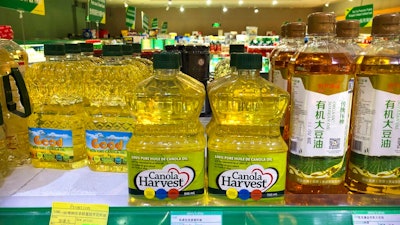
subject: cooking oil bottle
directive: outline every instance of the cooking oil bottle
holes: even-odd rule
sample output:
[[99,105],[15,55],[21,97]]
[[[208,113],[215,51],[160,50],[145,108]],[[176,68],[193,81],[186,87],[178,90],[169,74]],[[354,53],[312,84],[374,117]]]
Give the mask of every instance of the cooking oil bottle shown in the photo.
[[[290,79],[288,71],[288,65],[291,58],[298,49],[304,46],[304,42],[306,26],[304,22],[291,22],[284,24],[283,28],[284,30],[284,41],[271,52],[271,62],[270,79],[274,84],[290,93],[291,89],[290,83]],[[289,105],[286,111],[281,123],[281,130],[284,139],[288,144],[289,140],[290,107]]]
[[205,87],[199,88],[201,83],[193,84],[194,80],[179,72],[181,55],[176,52],[162,52],[154,54],[154,75],[138,84],[134,91],[134,97],[131,102],[136,121],[133,135],[128,145],[128,180],[130,199],[130,203],[134,205],[205,205],[205,150],[206,144],[203,126],[199,118],[205,97]]
[[267,203],[282,204],[285,187],[287,146],[282,137],[278,127],[289,101],[289,94],[284,90],[279,88],[260,76],[262,65],[262,54],[238,53],[236,62],[237,74],[228,79],[218,87],[213,88],[209,93],[210,102],[213,112],[214,119],[209,123],[216,123],[207,129],[208,143],[207,155],[208,159],[208,180],[209,204],[218,205],[266,204]]
[[86,122],[86,147],[88,154],[88,164],[89,168],[95,171],[116,172],[127,172],[127,160],[126,156],[127,144],[132,135],[135,120],[130,111],[129,103],[133,89],[140,80],[138,76],[141,72],[139,68],[131,64],[125,64],[121,45],[103,45],[103,62],[95,67],[93,72],[86,76],[86,85],[85,95],[88,100],[88,104],[84,106],[89,119]]
[[4,127],[6,132],[6,137],[7,147],[9,166],[12,167],[18,166],[30,162],[27,121],[27,117],[31,114],[31,108],[29,96],[26,89],[24,78],[25,69],[28,65],[28,56],[25,50],[16,43],[11,40],[5,39],[0,39],[0,48],[2,48],[8,56],[4,56],[3,60],[8,58],[9,62],[2,65],[8,67],[7,72],[3,74],[1,82],[4,90],[1,92],[2,99]]
[[372,43],[365,50],[365,55],[361,56],[357,62],[357,69],[355,90],[354,107],[352,117],[352,135],[351,152],[346,179],[346,185],[351,191],[372,194],[389,194],[400,195],[400,89],[400,68],[399,64],[400,56],[400,45],[399,41],[400,31],[400,14],[384,14],[375,16],[372,23]]
[[67,59],[65,55],[65,44],[44,44],[44,53],[47,61],[34,64],[26,70],[26,82],[32,98],[33,112],[28,121],[30,149],[33,166],[45,168],[72,169],[86,166],[87,162],[87,157],[84,145],[84,119],[85,115],[83,105],[83,82],[85,73],[90,73],[91,63],[87,61],[80,61],[78,57],[71,56]]
[[[294,54],[289,64],[289,75],[291,82],[290,137],[289,150],[290,148],[287,179],[287,193],[306,194],[335,194],[346,193],[344,186],[344,179],[346,164],[346,155],[348,147],[348,138],[350,122],[350,115],[354,82],[355,66],[353,59],[347,52],[334,41],[336,16],[332,13],[315,12],[308,16],[308,30],[309,40],[306,45]],[[317,200],[319,196],[311,196],[303,195],[305,199],[298,200],[306,204],[306,200]]]
[[356,41],[359,35],[359,30],[360,24],[359,20],[342,20],[336,22],[336,38],[335,38],[338,44],[342,46],[344,49],[348,51],[351,56],[355,59],[360,55],[363,51],[362,47],[359,46]]
[[6,139],[6,135],[4,127],[3,117],[1,107],[0,110],[0,182],[1,184],[1,180],[8,175],[10,168],[9,168],[7,148]]

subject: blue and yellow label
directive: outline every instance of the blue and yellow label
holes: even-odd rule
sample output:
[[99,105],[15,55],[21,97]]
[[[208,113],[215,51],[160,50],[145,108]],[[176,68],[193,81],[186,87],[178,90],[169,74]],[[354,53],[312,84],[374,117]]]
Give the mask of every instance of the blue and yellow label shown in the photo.
[[29,138],[31,157],[37,159],[44,161],[53,161],[72,162],[74,157],[73,150],[72,130],[53,129],[41,128],[29,128]]
[[132,135],[131,132],[103,131],[95,130],[86,130],[86,148],[88,156],[88,159],[91,164],[126,164],[126,146],[128,142]]

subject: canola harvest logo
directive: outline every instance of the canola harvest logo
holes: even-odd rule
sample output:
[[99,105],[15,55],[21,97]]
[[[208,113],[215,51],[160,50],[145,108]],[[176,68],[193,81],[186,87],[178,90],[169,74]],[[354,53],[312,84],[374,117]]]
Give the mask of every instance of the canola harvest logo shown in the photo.
[[[180,193],[194,181],[195,173],[193,169],[189,167],[185,167],[181,168],[175,164],[169,164],[159,170],[147,170],[137,174],[134,180],[137,189],[144,192],[144,196],[149,199],[153,199],[155,197],[159,199],[163,199],[167,198],[174,199],[179,197]],[[190,195],[190,191],[189,193],[185,193],[185,195]]]
[[269,168],[265,169],[260,165],[253,165],[244,170],[229,170],[222,173],[217,177],[217,181],[218,187],[222,190],[226,192],[226,196],[230,199],[234,199],[239,198],[243,200],[246,200],[250,198],[254,200],[258,200],[262,198],[264,193],[272,187],[277,181],[279,177],[278,171],[274,168]]

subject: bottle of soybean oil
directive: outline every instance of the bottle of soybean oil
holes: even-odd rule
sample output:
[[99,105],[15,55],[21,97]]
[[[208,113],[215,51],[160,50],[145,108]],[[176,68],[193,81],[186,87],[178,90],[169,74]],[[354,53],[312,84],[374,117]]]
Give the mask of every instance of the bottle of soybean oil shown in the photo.
[[359,20],[343,20],[341,21],[337,21],[336,26],[336,38],[337,43],[347,50],[351,56],[355,59],[360,55],[363,51],[362,47],[358,45],[356,41],[359,35],[359,30],[360,24]]
[[[344,186],[344,179],[346,163],[346,154],[348,147],[348,138],[355,69],[355,64],[350,55],[334,41],[335,29],[335,15],[331,13],[322,13],[318,12],[308,15],[308,28],[309,42],[294,55],[289,64],[289,71],[291,79],[291,97],[290,150],[287,179],[287,192],[301,194],[333,194],[346,193]],[[308,196],[299,201],[317,200],[318,196]]]
[[199,81],[195,81],[188,76],[180,72],[180,54],[175,52],[164,52],[154,54],[154,75],[140,83],[134,90],[132,105],[133,112],[136,118],[135,129],[127,148],[128,152],[128,180],[130,199],[130,203],[134,205],[203,205],[205,198],[205,148],[206,144],[203,126],[199,118],[205,97],[205,88]]
[[354,108],[352,116],[352,135],[351,152],[346,180],[346,185],[351,191],[372,194],[400,194],[400,67],[399,63],[400,59],[400,45],[399,41],[400,31],[400,14],[386,14],[375,16],[372,25],[372,35],[373,39],[371,44],[365,48],[365,55],[361,56],[357,62],[357,69],[355,91]]
[[[285,37],[283,43],[275,48],[271,53],[271,62],[270,79],[274,84],[290,93],[291,88],[290,83],[290,79],[288,71],[288,65],[291,58],[294,54],[299,48],[304,46],[304,40],[306,27],[305,23],[301,22],[291,22],[284,25],[284,33]],[[288,144],[289,134],[290,111],[290,106],[289,106],[282,120],[281,125],[281,130],[283,134],[284,139]]]
[[286,167],[287,152],[288,148],[281,135],[279,125],[289,101],[289,94],[284,90],[279,88],[260,76],[260,71],[262,67],[262,58],[261,54],[238,53],[236,61],[237,75],[232,76],[223,83],[209,91],[210,102],[213,112],[213,119],[209,122],[212,123],[207,130],[208,142],[208,181],[209,203],[213,205],[233,205],[256,204],[282,204],[285,187]]
[[92,64],[89,62],[79,61],[78,57],[72,56],[67,59],[65,56],[65,44],[44,44],[44,52],[46,57],[46,61],[37,63],[28,68],[25,75],[27,85],[31,98],[33,106],[33,112],[28,121],[30,149],[33,167],[41,167],[63,169],[72,169],[86,166],[87,161],[87,157],[84,145],[84,129],[83,86],[84,74],[87,73]]

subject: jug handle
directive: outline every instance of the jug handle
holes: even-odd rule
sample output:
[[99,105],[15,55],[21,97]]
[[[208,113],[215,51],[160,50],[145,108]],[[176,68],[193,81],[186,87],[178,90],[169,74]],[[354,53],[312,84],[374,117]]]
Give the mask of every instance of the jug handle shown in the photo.
[[[6,98],[7,109],[11,112],[23,118],[25,118],[31,115],[31,106],[29,97],[27,89],[23,78],[21,74],[17,68],[11,68],[11,72],[8,76],[3,76],[3,79],[4,91]],[[20,96],[20,101],[22,105],[24,108],[24,112],[18,111],[16,108],[16,104],[13,100],[13,99],[11,87],[9,76],[11,75],[14,79]]]

